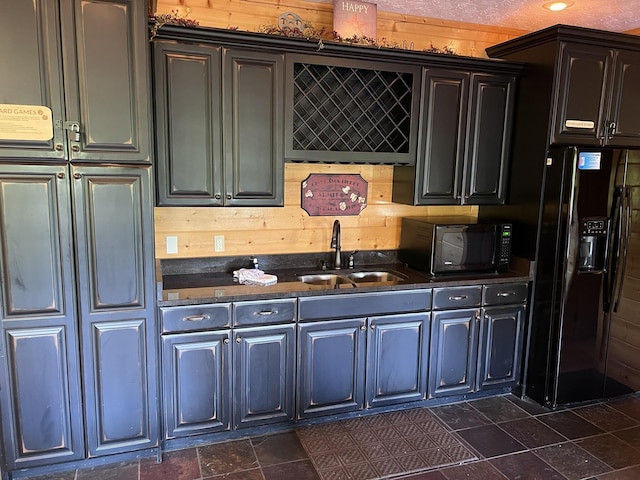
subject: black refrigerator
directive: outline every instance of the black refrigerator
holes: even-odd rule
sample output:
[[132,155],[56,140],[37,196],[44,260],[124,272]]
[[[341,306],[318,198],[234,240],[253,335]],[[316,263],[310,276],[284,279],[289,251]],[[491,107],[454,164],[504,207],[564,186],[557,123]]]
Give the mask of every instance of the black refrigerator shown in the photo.
[[610,339],[626,278],[630,233],[632,229],[632,197],[634,192],[627,184],[629,173],[629,152],[625,150],[552,147],[548,151],[543,174],[543,187],[537,227],[535,280],[532,292],[525,379],[525,395],[553,408],[559,405],[615,396],[631,392],[639,388],[619,364],[625,361],[610,349]]

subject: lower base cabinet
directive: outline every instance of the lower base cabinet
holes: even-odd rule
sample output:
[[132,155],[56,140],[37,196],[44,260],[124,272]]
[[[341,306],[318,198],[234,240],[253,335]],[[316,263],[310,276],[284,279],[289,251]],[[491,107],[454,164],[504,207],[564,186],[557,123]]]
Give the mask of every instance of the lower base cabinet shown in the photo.
[[483,321],[480,330],[480,349],[478,361],[478,374],[477,381],[478,389],[482,390],[516,384],[520,377],[519,373],[521,364],[523,328],[526,309],[524,305],[511,305],[509,306],[485,308]]
[[239,428],[276,423],[293,420],[294,410],[295,324],[234,329],[233,364],[234,385],[233,390],[233,415],[235,428]]
[[298,418],[304,418],[355,411],[364,408],[364,383],[366,324],[366,318],[355,318],[355,319],[327,321],[303,324],[298,325],[298,346],[299,352],[298,375]]
[[163,336],[162,341],[163,387],[165,439],[227,430],[230,426],[230,381],[231,349],[229,329],[220,331],[172,334]]

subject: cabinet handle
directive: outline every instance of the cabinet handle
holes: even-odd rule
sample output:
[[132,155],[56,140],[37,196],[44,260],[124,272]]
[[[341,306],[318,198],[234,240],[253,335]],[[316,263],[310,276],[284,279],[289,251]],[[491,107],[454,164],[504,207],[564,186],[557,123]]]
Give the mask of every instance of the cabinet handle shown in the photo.
[[449,296],[448,299],[452,301],[456,301],[465,300],[469,297],[466,295],[461,295],[457,296]]
[[608,138],[611,139],[616,132],[616,128],[617,126],[616,122],[610,122],[608,126]]
[[81,179],[81,174],[79,173],[74,173],[73,177],[75,177],[73,178],[77,180]]
[[221,194],[217,193],[214,196],[214,198],[218,200],[221,199]]
[[258,311],[253,313],[254,316],[267,316],[276,315],[278,314],[278,310],[271,310],[267,311]]
[[361,331],[366,331],[367,328],[366,325],[362,325],[360,328]]
[[227,194],[226,197],[227,200],[231,200],[232,199],[232,195],[231,194]]
[[238,344],[240,344],[242,340],[241,341],[241,337],[237,336],[239,337],[236,337],[235,342]]
[[80,149],[77,145],[73,145],[72,147],[72,151],[75,152],[79,152],[80,150]]
[[515,295],[515,292],[511,291],[507,291],[509,292],[501,292],[497,293],[497,296],[500,297],[507,297],[513,295]]
[[55,150],[58,151],[62,151],[63,149],[63,145],[61,144],[56,144],[55,146]]
[[229,338],[225,338],[223,341],[224,344],[229,344],[230,342]]
[[197,322],[210,319],[210,315],[191,315],[193,316],[184,317],[183,320],[184,321]]
[[57,175],[58,180],[59,179],[63,179],[65,178],[65,174],[63,172],[59,172]]
[[374,325],[372,325],[370,326],[371,330],[375,330],[376,328],[376,326]]

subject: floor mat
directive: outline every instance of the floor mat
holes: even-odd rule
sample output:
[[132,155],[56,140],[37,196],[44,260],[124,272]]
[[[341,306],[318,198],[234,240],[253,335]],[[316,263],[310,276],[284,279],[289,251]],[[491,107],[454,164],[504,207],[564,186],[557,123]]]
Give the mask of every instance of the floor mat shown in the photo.
[[322,480],[335,480],[352,479],[363,480],[389,478],[478,459],[454,434],[446,429],[434,415],[426,409],[420,408],[351,419],[300,428],[296,432]]

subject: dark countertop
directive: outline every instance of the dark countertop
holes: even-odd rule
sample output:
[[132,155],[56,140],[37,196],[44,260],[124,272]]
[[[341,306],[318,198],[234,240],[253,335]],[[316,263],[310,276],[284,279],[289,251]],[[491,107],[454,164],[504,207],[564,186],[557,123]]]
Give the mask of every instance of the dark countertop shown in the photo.
[[[270,286],[243,285],[234,280],[232,271],[251,266],[250,257],[223,257],[177,260],[157,260],[156,270],[157,284],[157,303],[160,307],[241,301],[313,296],[413,289],[511,282],[527,282],[531,280],[531,262],[519,260],[512,262],[512,270],[500,274],[452,275],[434,277],[398,262],[394,252],[360,252],[360,261],[353,270],[322,270],[319,264],[328,254],[282,255],[259,256],[260,269],[278,277],[278,283]],[[349,284],[340,284],[335,287],[302,283],[297,275],[316,273],[335,273],[342,275],[363,271],[389,271],[398,275],[403,280],[360,284],[356,286]]]

